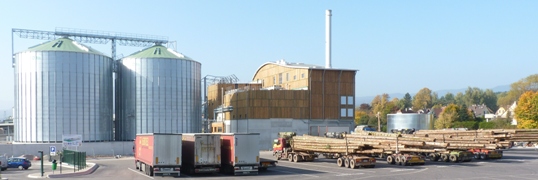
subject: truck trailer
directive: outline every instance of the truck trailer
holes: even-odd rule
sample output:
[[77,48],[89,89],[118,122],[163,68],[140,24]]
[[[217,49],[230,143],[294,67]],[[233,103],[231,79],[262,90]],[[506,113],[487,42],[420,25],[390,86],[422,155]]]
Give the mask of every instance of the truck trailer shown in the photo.
[[[376,163],[376,158],[366,156],[366,154],[362,153],[356,153],[351,150],[347,149],[338,149],[330,152],[326,151],[331,148],[327,148],[327,141],[333,141],[329,138],[326,138],[322,141],[313,136],[303,136],[297,139],[296,133],[292,132],[281,132],[278,134],[279,138],[275,139],[273,143],[273,155],[277,160],[286,159],[291,162],[298,162],[305,161],[310,162],[317,158],[319,154],[325,153],[340,154],[341,157],[338,157],[337,162],[337,166],[355,169],[356,168],[374,168]],[[301,149],[296,148],[297,143],[303,144]],[[311,139],[307,142],[303,141],[306,139]],[[343,146],[348,146],[345,142]],[[297,142],[302,139],[303,142]],[[304,144],[308,143],[308,145]]]
[[180,176],[181,165],[182,163],[181,159],[182,153],[182,134],[173,134],[153,133],[151,134],[137,134],[135,140],[133,149],[134,153],[136,169],[143,172],[149,176],[157,175],[166,176]]
[[251,175],[258,174],[258,170],[260,162],[260,157],[259,149],[257,145],[259,142],[259,133],[226,133],[221,135],[221,140],[222,146],[221,150],[222,156],[222,167],[221,172],[229,174],[240,175]]
[[182,136],[183,149],[182,152],[183,161],[182,159],[182,171],[188,173],[192,174],[197,173],[215,173],[220,172],[221,164],[221,143],[220,134],[203,133],[184,133]]

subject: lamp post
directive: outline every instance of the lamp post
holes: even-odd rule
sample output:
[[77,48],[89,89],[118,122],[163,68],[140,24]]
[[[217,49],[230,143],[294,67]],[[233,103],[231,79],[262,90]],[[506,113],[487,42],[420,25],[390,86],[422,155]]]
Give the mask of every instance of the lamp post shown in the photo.
[[38,151],[39,155],[40,154],[41,167],[40,168],[41,176],[42,178],[44,174],[43,163],[43,151]]

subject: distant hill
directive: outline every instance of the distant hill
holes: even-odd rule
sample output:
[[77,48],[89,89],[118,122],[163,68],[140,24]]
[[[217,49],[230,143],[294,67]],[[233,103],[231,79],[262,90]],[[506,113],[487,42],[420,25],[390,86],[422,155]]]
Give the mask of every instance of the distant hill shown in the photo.
[[[456,94],[460,92],[464,94],[466,89],[467,91],[467,88],[460,88],[462,89],[443,90],[433,91],[437,93],[439,97],[443,96],[449,92],[455,95]],[[359,97],[356,97],[356,106],[358,106],[361,104],[365,103],[370,104],[371,102],[375,97],[376,96],[363,96]],[[493,88],[489,88],[493,91],[496,92],[505,92],[510,90],[510,85],[500,85],[502,86],[497,86]],[[398,98],[400,99],[404,97],[405,93],[390,93],[389,96],[391,99],[394,98]],[[414,96],[414,94],[410,94],[413,96]]]

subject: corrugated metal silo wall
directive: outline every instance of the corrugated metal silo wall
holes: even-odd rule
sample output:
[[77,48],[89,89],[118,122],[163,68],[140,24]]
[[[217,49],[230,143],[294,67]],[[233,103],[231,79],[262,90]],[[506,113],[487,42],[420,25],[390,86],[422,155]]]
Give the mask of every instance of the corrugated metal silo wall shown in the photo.
[[117,93],[116,110],[116,140],[133,140],[136,134],[143,133],[196,133],[201,132],[201,64],[195,61],[179,59],[159,58],[124,58],[118,62],[118,74],[116,82]]
[[27,51],[16,54],[15,75],[15,110],[14,117],[16,142],[61,142],[63,134],[81,134],[84,141],[108,141],[113,140],[112,127],[113,88],[112,79],[112,59],[106,56],[90,53],[55,51]]
[[433,124],[432,115],[428,114],[388,114],[387,117],[387,132],[391,132],[392,129],[407,129],[426,130],[431,129]]

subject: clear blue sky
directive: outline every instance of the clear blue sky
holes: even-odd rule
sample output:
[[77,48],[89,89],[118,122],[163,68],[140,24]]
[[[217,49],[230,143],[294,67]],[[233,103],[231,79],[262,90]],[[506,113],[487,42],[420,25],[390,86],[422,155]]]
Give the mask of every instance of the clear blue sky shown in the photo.
[[[425,87],[436,90],[465,88],[469,86],[485,89],[501,85],[507,85],[538,72],[538,1],[358,1],[354,0],[322,1],[237,1],[233,0],[219,1],[109,1],[102,0],[84,1],[18,1],[0,1],[0,74],[2,78],[0,89],[0,110],[10,110],[13,105],[13,70],[11,66],[11,28],[18,28],[54,31],[55,27],[62,27],[166,36],[178,42],[178,51],[202,63],[202,75],[235,75],[243,82],[249,82],[257,68],[265,62],[283,59],[293,62],[324,65],[325,31],[325,9],[332,9],[332,55],[334,68],[358,69],[356,76],[356,96],[368,96],[386,93],[415,93]],[[15,52],[21,51],[44,41],[15,38]],[[122,47],[118,47],[118,54],[128,55],[142,48]],[[87,44],[109,55],[111,46]]]

